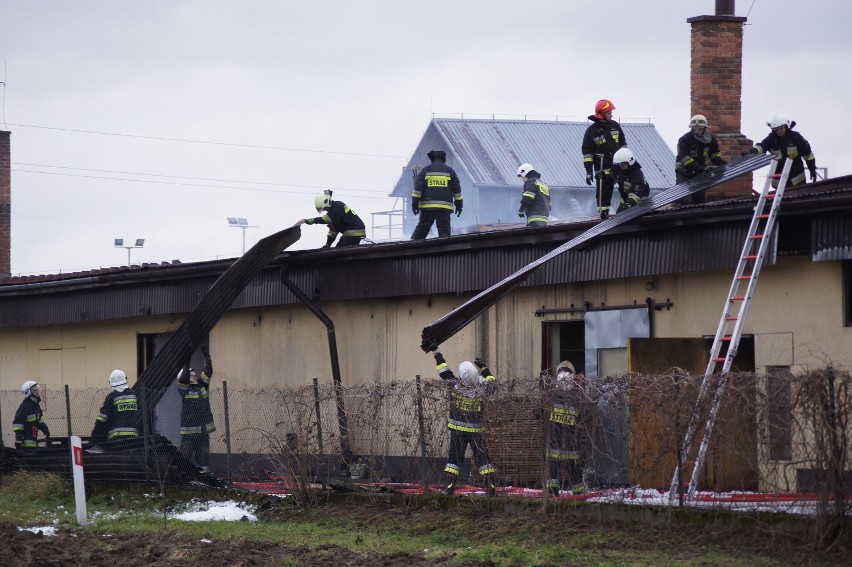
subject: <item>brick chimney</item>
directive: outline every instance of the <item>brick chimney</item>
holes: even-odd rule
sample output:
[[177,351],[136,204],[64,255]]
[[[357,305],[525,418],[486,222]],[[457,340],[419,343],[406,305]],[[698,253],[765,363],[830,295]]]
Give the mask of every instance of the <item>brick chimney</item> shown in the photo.
[[[740,156],[752,146],[752,142],[741,133],[743,28],[746,21],[746,17],[735,17],[735,0],[716,0],[716,13],[687,19],[691,26],[691,115],[700,114],[707,116],[711,129],[718,139],[723,157],[729,161]],[[715,200],[748,194],[752,192],[752,175],[746,175],[708,191],[707,200]]]
[[0,130],[0,278],[9,276],[11,272],[11,161],[10,140],[11,132]]

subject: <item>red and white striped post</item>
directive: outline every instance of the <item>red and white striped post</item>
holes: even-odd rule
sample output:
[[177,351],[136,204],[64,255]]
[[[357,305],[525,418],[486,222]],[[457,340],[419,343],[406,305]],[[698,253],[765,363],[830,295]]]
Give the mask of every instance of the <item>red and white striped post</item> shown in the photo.
[[83,452],[81,440],[79,436],[70,436],[71,452],[71,460],[73,473],[76,513],[78,523],[82,526],[87,526],[87,514],[85,490],[84,480],[83,457]]

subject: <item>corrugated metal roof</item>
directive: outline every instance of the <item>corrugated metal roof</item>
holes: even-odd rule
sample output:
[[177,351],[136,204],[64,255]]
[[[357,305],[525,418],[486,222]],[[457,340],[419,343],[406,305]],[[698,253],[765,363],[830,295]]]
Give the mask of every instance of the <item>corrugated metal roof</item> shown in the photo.
[[[449,148],[448,159],[455,168],[465,170],[475,185],[518,187],[517,168],[523,162],[532,163],[542,174],[544,181],[551,187],[586,188],[581,148],[583,136],[591,122],[516,120],[487,120],[434,118],[407,166],[408,170],[422,162],[426,151],[435,145],[436,136]],[[674,167],[675,155],[651,123],[621,123],[627,143],[642,166],[650,185],[655,188],[665,188],[675,185]],[[410,191],[410,173],[404,171],[394,190],[393,195],[407,195]]]
[[[595,225],[597,221],[555,223],[543,229],[515,228],[422,241],[408,241],[326,250],[291,251],[282,255],[249,284],[230,309],[293,304],[297,299],[280,284],[279,267],[288,263],[290,279],[309,296],[321,302],[479,292]],[[752,211],[754,199],[740,199],[664,212],[651,213],[592,242],[583,251],[570,250],[534,272],[523,285],[549,285],[729,268],[735,266]],[[122,318],[186,313],[193,309],[215,280],[231,264],[231,260],[177,265],[153,265],[144,270],[131,269],[86,273],[70,279],[64,274],[43,276],[33,280],[8,279],[0,283],[0,328],[79,323]],[[852,176],[787,191],[779,214],[780,232],[784,234],[785,224],[814,227],[801,253],[810,253],[814,260],[847,259],[852,245]]]

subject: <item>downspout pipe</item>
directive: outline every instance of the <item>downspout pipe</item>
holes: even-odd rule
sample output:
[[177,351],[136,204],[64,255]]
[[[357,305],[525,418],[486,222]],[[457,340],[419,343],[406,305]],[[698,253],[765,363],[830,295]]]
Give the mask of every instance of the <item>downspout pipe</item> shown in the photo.
[[328,338],[332,372],[337,408],[340,441],[342,457],[347,466],[355,463],[356,458],[350,447],[348,432],[348,421],[344,403],[337,345],[334,325],[332,320],[322,311],[320,307],[302,292],[288,277],[289,266],[285,264],[281,269],[280,274],[282,284],[326,326]]

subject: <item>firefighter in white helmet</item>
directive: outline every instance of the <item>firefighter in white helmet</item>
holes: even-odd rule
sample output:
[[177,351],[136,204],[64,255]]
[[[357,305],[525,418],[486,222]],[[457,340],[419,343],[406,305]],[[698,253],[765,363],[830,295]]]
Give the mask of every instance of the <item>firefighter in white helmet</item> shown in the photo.
[[630,149],[622,146],[613,157],[613,175],[621,197],[621,203],[617,211],[619,213],[638,204],[641,199],[649,196],[650,189],[640,165]]
[[547,487],[551,495],[558,496],[561,490],[566,490],[574,494],[579,494],[585,491],[582,476],[584,440],[582,434],[581,408],[584,397],[584,377],[575,373],[575,368],[571,362],[566,360],[559,363],[555,371],[555,376],[545,374],[543,388],[543,405],[547,410],[547,422],[549,429],[547,434],[546,455],[549,465],[549,476]]
[[[793,159],[790,171],[788,183],[793,186],[806,182],[805,164],[810,174],[810,181],[813,182],[817,180],[815,157],[807,140],[798,132],[792,129],[797,123],[779,115],[775,115],[766,125],[772,130],[763,140],[752,148],[750,153],[762,153],[769,152],[779,159],[776,172],[780,173],[783,169],[786,159]],[[778,180],[772,179],[772,185],[777,188]]]
[[127,373],[120,369],[116,369],[111,372],[109,379],[111,391],[106,397],[102,405],[91,434],[91,442],[96,443],[138,437],[140,433],[141,421],[141,412],[136,394],[128,385]]
[[321,224],[328,226],[327,241],[323,248],[330,248],[339,234],[341,236],[336,247],[358,246],[362,239],[366,237],[365,225],[356,212],[341,201],[332,199],[332,190],[326,190],[315,198],[314,205],[317,211],[322,216],[298,220],[297,225],[306,224],[310,225]]
[[[727,163],[722,157],[717,137],[712,133],[707,119],[704,115],[696,114],[690,119],[689,126],[690,130],[679,139],[677,145],[676,168],[676,183],[682,183],[702,173],[707,169]],[[679,200],[677,204],[683,205],[694,204],[700,204],[704,202],[704,193],[700,192]]]
[[24,399],[20,405],[14,417],[13,424],[13,431],[15,435],[15,448],[32,449],[37,447],[38,432],[41,431],[49,442],[50,434],[48,426],[42,421],[43,413],[41,406],[41,388],[36,381],[30,380],[23,383],[21,389]]
[[524,180],[522,196],[518,212],[518,216],[526,219],[527,227],[543,227],[547,225],[551,209],[551,200],[549,187],[540,180],[541,175],[532,164],[524,163],[517,169],[517,177]]
[[482,479],[487,496],[496,496],[495,471],[485,444],[485,432],[483,416],[484,402],[483,396],[494,392],[496,388],[496,380],[482,359],[476,357],[475,362],[465,361],[460,364],[458,376],[454,375],[440,352],[435,352],[434,356],[440,377],[452,384],[448,425],[450,436],[448,462],[444,470],[447,482],[444,493],[450,495],[454,493],[468,446],[470,446],[477,463],[479,475]]

